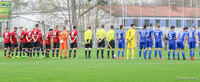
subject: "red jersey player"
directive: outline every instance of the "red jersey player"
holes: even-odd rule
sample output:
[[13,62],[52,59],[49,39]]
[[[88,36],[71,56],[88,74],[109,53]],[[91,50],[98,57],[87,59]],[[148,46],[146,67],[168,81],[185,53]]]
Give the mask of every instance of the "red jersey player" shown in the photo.
[[33,44],[32,31],[33,30],[31,30],[27,32],[26,35],[27,42],[28,52],[29,50],[28,56],[29,54],[31,58],[32,56],[32,52]]
[[12,49],[12,58],[14,54],[14,49],[16,49],[16,51],[15,54],[16,52],[15,56],[17,56],[18,52],[18,48],[19,50],[18,46],[17,33],[17,29],[19,28],[15,27],[14,26],[14,30],[11,34],[11,38],[10,38]]
[[43,37],[41,31],[39,34],[40,48],[42,52],[43,57],[44,57],[44,53],[43,46]]
[[35,52],[37,49],[37,57],[39,57],[40,49],[40,41],[39,36],[40,32],[39,28],[39,24],[37,24],[36,23],[35,28],[32,32],[33,44],[33,54],[35,58]]
[[26,37],[27,28],[26,27],[24,31],[23,28],[24,27],[20,27],[21,34],[20,35],[20,57],[21,55],[22,50],[23,52],[23,57],[25,57],[25,48],[27,48],[27,44],[26,46],[27,42]]
[[6,55],[7,52],[7,48],[10,48],[10,50],[8,56],[10,58],[11,49],[10,36],[11,38],[11,33],[10,33],[8,28],[5,28],[5,32],[3,33],[4,43],[4,58],[6,58],[7,53]]
[[45,35],[45,39],[46,51],[46,57],[49,58],[49,51],[51,48],[51,38],[53,29],[50,29],[48,33]]
[[70,47],[69,58],[71,58],[71,53],[73,49],[74,51],[74,58],[76,58],[76,53],[77,45],[77,41],[78,33],[76,29],[76,26],[73,26],[73,30],[69,32],[71,33],[69,34],[70,36],[69,35],[70,42]]
[[60,45],[59,37],[60,31],[59,30],[59,26],[57,26],[56,26],[54,31],[53,29],[53,36],[52,34],[53,38],[53,50],[52,54],[53,52],[52,56],[54,57],[54,56],[55,48],[57,52],[56,53],[56,57],[58,57]]

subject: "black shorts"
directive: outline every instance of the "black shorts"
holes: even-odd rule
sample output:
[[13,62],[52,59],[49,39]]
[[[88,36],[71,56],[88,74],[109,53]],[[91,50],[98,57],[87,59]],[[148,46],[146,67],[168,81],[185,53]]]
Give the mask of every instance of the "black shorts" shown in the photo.
[[33,47],[40,47],[40,41],[37,41],[33,43]]
[[57,43],[53,43],[53,48],[60,48],[60,43],[58,41]]
[[14,48],[18,47],[18,44],[11,44],[12,48]]
[[51,45],[47,45],[46,43],[46,49],[51,49]]
[[11,44],[9,43],[4,43],[4,48],[9,48],[7,47],[11,48]]
[[31,42],[27,43],[27,48],[33,48],[33,44],[34,43]]
[[70,48],[77,48],[77,42],[72,43],[70,44]]
[[27,47],[28,43],[20,43],[20,49],[24,48],[28,48],[28,45]]
[[[110,46],[108,44],[108,49],[111,49],[112,48],[113,50],[115,47],[115,42],[116,41],[112,40],[109,42]],[[110,47],[111,47],[111,48],[110,48]]]
[[98,48],[104,48],[105,46],[105,40],[104,39],[99,43],[98,44]]
[[[92,48],[92,40],[89,42],[91,43],[85,44],[85,48]],[[88,39],[87,42],[89,41]]]

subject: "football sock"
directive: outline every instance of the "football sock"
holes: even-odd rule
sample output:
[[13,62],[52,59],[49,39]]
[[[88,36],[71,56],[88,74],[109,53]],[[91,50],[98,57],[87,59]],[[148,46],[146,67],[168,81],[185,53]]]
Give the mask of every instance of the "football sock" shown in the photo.
[[90,58],[91,54],[91,50],[89,50],[89,54],[88,58]]
[[112,52],[112,59],[114,59],[114,49]]
[[8,55],[10,55],[12,50],[13,49],[10,49]]
[[108,50],[107,56],[109,60],[109,58],[110,50]]
[[58,57],[59,52],[59,48],[58,50],[57,48],[56,57]]
[[175,61],[175,51],[173,51],[173,58]]
[[127,49],[127,59],[129,56],[129,49]]
[[37,57],[39,57],[40,52],[40,48],[37,48]]
[[28,57],[30,56],[29,51],[30,51],[29,48],[26,52]]
[[85,50],[85,57],[87,60],[87,50]]
[[139,58],[141,58],[141,50],[139,50]]
[[193,58],[195,54],[195,50],[193,50],[193,54],[192,56]]
[[22,52],[23,49],[20,49],[20,51],[19,55],[21,56]]
[[101,54],[102,60],[104,57],[104,51],[105,50],[101,49]]
[[72,50],[70,50],[69,53],[69,58],[71,58],[71,54]]
[[120,57],[120,50],[118,50],[118,57]]
[[4,56],[6,56],[7,49],[4,49]]
[[74,50],[74,58],[76,58],[76,50]]
[[42,54],[44,57],[44,50],[45,49],[41,48]]
[[155,58],[157,58],[157,50],[155,50],[155,54],[154,52],[155,55]]
[[23,56],[25,56],[25,49],[21,49],[23,50]]
[[46,57],[49,58],[49,50],[47,50],[46,53]]
[[17,57],[18,53],[18,49],[17,48],[15,54]]
[[[67,48],[64,52],[64,57],[68,57],[66,56],[67,54]],[[60,50],[60,52],[61,52],[61,51]]]
[[35,57],[35,48],[33,48],[33,57]]
[[11,56],[13,57],[14,51],[14,49],[11,50],[12,54]]
[[179,51],[178,50],[177,54],[178,60],[180,57]]
[[152,50],[149,50],[149,59],[151,59],[151,56]]
[[54,57],[55,50],[53,48],[52,53],[52,57]]
[[30,49],[30,53],[29,51],[30,54],[30,57],[32,57],[32,49]]
[[168,61],[170,59],[170,55],[171,51],[168,51]]
[[99,50],[97,50],[97,60],[99,57]]
[[147,54],[147,50],[144,50],[144,56],[148,55]]
[[162,58],[162,52],[163,51],[159,50],[159,57]]
[[146,59],[146,50],[144,50],[143,54],[144,52],[144,59]]
[[192,50],[190,50],[190,58],[192,58]]
[[182,52],[183,59],[185,59],[185,52]]
[[132,58],[136,57],[135,56],[135,51],[136,50],[132,49]]
[[124,51],[122,49],[122,57],[124,57]]

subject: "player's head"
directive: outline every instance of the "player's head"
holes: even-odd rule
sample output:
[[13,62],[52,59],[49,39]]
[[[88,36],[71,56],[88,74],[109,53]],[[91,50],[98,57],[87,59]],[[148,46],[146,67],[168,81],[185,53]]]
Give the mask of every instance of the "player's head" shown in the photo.
[[160,28],[160,24],[157,24],[157,28]]
[[171,26],[171,30],[174,31],[175,30],[175,26]]
[[184,27],[183,30],[186,32],[188,32],[188,27]]
[[59,29],[59,27],[60,26],[56,25],[55,29]]
[[5,31],[8,32],[9,30],[9,28],[5,28]]
[[91,30],[91,26],[88,26],[88,29]]
[[110,29],[114,29],[114,26],[112,25],[111,24]]
[[123,25],[120,25],[120,29],[123,30]]
[[16,27],[14,27],[14,32],[16,32],[18,28]]
[[196,30],[196,27],[194,26],[191,27],[193,28],[191,29]]
[[153,24],[151,23],[150,22],[150,27],[153,28]]
[[134,28],[135,26],[135,24],[131,24],[131,28]]
[[23,29],[23,27],[19,27],[19,30],[22,31]]
[[39,28],[39,24],[36,24],[35,27],[38,28]]
[[145,26],[144,24],[143,29],[146,29],[146,25]]
[[101,28],[104,29],[104,25],[101,25]]
[[26,28],[23,30],[27,32],[28,30],[28,28]]
[[52,33],[53,31],[53,29],[49,29],[49,32]]
[[67,27],[63,26],[63,30],[66,30],[66,28]]
[[76,29],[76,26],[73,26],[73,29]]

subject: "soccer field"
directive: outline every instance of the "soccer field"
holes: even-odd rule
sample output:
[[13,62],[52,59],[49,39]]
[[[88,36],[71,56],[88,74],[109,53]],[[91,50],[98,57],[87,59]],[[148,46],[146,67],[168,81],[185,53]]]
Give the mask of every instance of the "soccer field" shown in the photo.
[[[78,59],[45,59],[47,58],[39,59],[3,59],[3,52],[1,52],[0,67],[0,82],[59,82],[63,81],[68,82],[176,82],[174,81],[181,82],[199,82],[200,76],[200,60],[197,49],[195,57],[197,59],[193,61],[189,60],[189,50],[186,51],[187,60],[182,60],[182,54],[181,56],[181,60],[167,60],[167,51],[163,50],[163,54],[164,60],[148,60],[140,59],[138,58],[138,54],[136,54],[136,59],[134,60],[128,59],[130,60],[119,60],[107,59],[107,48],[104,53],[105,59],[96,59],[96,50],[93,49],[92,55],[92,59],[84,59],[84,49],[78,49],[77,54],[78,52]],[[117,53],[117,50],[115,50],[115,53]],[[151,56],[154,58],[154,55]]]

